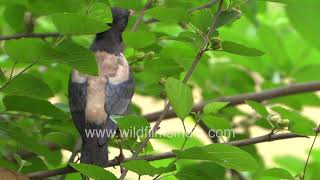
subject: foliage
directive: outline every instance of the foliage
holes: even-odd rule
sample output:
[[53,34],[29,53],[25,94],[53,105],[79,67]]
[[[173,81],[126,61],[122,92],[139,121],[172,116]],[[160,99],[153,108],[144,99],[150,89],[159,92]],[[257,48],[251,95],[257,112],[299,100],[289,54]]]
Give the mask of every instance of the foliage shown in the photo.
[[[135,86],[135,93],[160,100],[168,98],[173,110],[184,123],[191,122],[197,126],[200,122],[209,128],[215,130],[230,130],[234,127],[241,128],[242,132],[226,140],[237,140],[251,137],[249,128],[257,126],[274,133],[289,132],[301,135],[314,135],[315,122],[301,114],[305,106],[320,106],[320,100],[316,93],[299,94],[271,99],[262,103],[249,100],[245,102],[253,111],[245,111],[226,102],[214,102],[212,99],[284,86],[292,84],[319,80],[320,56],[320,25],[316,21],[320,16],[318,9],[320,2],[316,0],[299,1],[295,0],[225,0],[215,30],[209,38],[209,44],[191,76],[190,81],[185,85],[183,79],[197,56],[217,10],[218,2],[207,8],[195,9],[209,2],[205,0],[194,1],[176,0],[156,0],[146,12],[136,31],[131,31],[133,24],[138,20],[147,0],[142,0],[0,0],[0,38],[16,34],[28,37],[30,34],[55,33],[42,38],[16,38],[0,41],[0,166],[25,174],[36,171],[60,168],[69,164],[62,157],[62,150],[72,151],[80,135],[72,123],[68,107],[67,88],[70,70],[74,68],[84,73],[96,75],[97,69],[94,55],[89,48],[94,35],[110,28],[107,24],[113,22],[110,7],[114,6],[134,9],[138,14],[130,18],[127,30],[123,33],[124,53],[134,72]],[[144,154],[153,155],[161,151],[153,148],[153,142],[165,144],[174,152],[177,158],[152,162],[138,160],[122,162],[122,166],[139,175],[150,176],[160,175],[169,179],[230,179],[230,168],[248,179],[293,179],[303,174],[304,161],[295,157],[285,156],[274,159],[278,167],[269,167],[265,165],[262,155],[257,152],[255,145],[246,146],[240,148],[225,144],[215,144],[205,145],[191,130],[190,137],[171,137],[157,133],[144,150]],[[140,111],[145,107],[137,107],[134,103],[131,107],[131,115],[113,118],[121,130],[128,130],[132,128],[150,130],[152,126]],[[70,166],[82,174],[95,179],[117,179],[110,171],[91,165],[71,163]],[[125,143],[124,149],[134,151],[142,143],[143,135],[136,138],[113,139],[108,143],[116,148]],[[316,179],[320,163],[319,151],[314,151],[305,179]],[[192,108],[197,100],[192,96],[195,91],[200,92],[203,102],[208,102],[200,112],[192,112]],[[33,157],[23,156],[21,151],[33,152]],[[36,64],[24,71],[23,71],[31,62]],[[72,178],[79,175],[68,175],[67,180]],[[238,118],[245,118],[239,123]]]

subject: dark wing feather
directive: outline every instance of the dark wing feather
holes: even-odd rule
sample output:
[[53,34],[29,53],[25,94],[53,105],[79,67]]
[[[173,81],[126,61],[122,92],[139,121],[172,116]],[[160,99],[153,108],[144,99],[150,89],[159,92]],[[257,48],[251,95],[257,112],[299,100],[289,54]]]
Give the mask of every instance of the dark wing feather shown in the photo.
[[110,115],[124,115],[126,114],[134,92],[134,84],[132,75],[130,72],[128,80],[118,84],[113,84],[109,82],[107,82],[106,87],[106,93],[105,108],[106,112]]
[[[105,111],[106,111],[108,115],[124,115],[126,114],[134,92],[134,84],[132,74],[131,76],[131,72],[129,75],[129,79],[127,81],[117,84],[113,84],[109,82],[107,82],[105,89],[106,93],[105,102]],[[106,123],[106,127],[108,131],[115,131],[117,127],[115,123],[109,118],[108,119]],[[100,143],[106,141],[106,139],[99,139]]]
[[76,127],[80,133],[80,134],[83,138],[85,135],[84,128],[85,130],[85,109],[86,105],[87,87],[87,82],[83,83],[80,83],[72,82],[72,78],[70,76],[68,92],[69,94],[69,105],[72,118]]

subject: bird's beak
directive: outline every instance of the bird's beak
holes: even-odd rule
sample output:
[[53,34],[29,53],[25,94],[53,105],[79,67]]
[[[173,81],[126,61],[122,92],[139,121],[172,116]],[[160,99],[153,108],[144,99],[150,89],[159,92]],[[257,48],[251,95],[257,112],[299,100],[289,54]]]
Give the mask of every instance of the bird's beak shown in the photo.
[[135,11],[130,9],[129,12],[131,13],[128,15],[132,16],[136,14],[136,12]]

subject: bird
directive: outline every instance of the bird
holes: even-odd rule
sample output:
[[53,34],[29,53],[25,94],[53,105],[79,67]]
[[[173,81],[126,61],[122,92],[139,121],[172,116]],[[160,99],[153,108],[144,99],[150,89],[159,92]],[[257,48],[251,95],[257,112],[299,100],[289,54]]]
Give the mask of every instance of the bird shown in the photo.
[[91,164],[104,167],[108,164],[108,140],[113,131],[114,133],[118,126],[112,120],[112,115],[126,115],[134,92],[134,84],[132,72],[128,63],[123,53],[122,34],[125,30],[130,16],[134,14],[133,10],[115,7],[111,8],[113,18],[112,23],[106,24],[111,27],[103,32],[97,33],[91,45],[90,49],[95,55],[95,59],[97,63],[98,71],[98,75],[94,76],[82,73],[75,69],[72,70],[69,80],[68,93],[70,113],[75,126],[79,132],[82,140],[82,146],[80,159],[80,163]]

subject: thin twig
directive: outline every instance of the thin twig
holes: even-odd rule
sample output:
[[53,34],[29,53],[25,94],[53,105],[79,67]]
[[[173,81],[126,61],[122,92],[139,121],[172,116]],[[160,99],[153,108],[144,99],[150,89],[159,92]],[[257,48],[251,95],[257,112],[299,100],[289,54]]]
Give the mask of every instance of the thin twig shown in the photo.
[[[278,140],[295,138],[299,138],[303,137],[305,138],[308,136],[299,135],[291,133],[283,133],[281,134],[275,134],[270,136],[269,134],[252,138],[234,141],[229,142],[225,143],[230,145],[237,146],[244,146],[248,145],[274,141]],[[43,179],[48,177],[60,175],[75,172],[75,170],[68,166],[66,167],[57,169],[41,171],[31,173],[27,174],[27,177],[31,179]],[[164,153],[155,155],[144,155],[140,157],[135,158],[137,159],[143,159],[148,161],[152,161],[171,158],[175,157],[175,154],[172,152],[168,152]],[[113,160],[108,162],[106,167],[110,167],[117,166],[119,165],[119,161],[118,161]],[[125,162],[131,160],[131,158],[128,158],[123,161]]]
[[186,137],[180,149],[181,150],[183,150],[188,140],[191,136],[194,131],[201,120],[201,119],[199,116],[195,124],[192,129]]
[[77,155],[81,149],[81,143],[82,145],[81,138],[78,138],[75,145],[74,146],[71,156],[70,156],[68,161],[69,163],[74,162],[74,160]]
[[218,0],[210,0],[210,2],[201,6],[193,8],[189,10],[189,13],[191,13],[195,11],[197,11],[203,9],[211,8],[217,1]]
[[11,80],[13,76],[13,72],[15,67],[17,63],[17,61],[15,61],[12,67],[9,78],[9,82]]
[[304,167],[303,175],[302,176],[302,180],[304,180],[308,164],[312,151],[316,141],[317,137],[319,133],[320,124],[319,124],[316,130],[314,138],[308,154]]
[[42,38],[57,37],[61,36],[61,34],[54,32],[52,33],[22,33],[11,35],[4,36],[0,36],[0,41],[5,40],[19,39],[24,38]]
[[[82,145],[81,138],[78,138],[73,148],[72,153],[69,158],[68,163],[70,163],[74,162],[75,158],[81,149],[81,143]],[[64,180],[65,178],[65,174],[61,176],[60,180]]]
[[[217,12],[216,13],[212,19],[209,31],[207,32],[206,37],[204,40],[203,45],[199,52],[198,52],[196,57],[192,65],[185,76],[182,83],[186,83],[189,79],[194,70],[201,58],[203,54],[207,49],[207,47],[209,43],[211,34],[215,29],[217,20],[221,13],[222,9],[223,0],[221,0],[218,6]],[[132,160],[136,158],[145,146],[146,146],[150,139],[155,133],[159,128],[162,121],[164,117],[171,107],[170,102],[168,102],[164,110],[155,124],[152,130],[148,133],[146,137],[138,148],[135,154],[134,153],[131,159],[133,159]],[[122,173],[119,179],[119,180],[123,180],[125,177],[128,171],[126,168]]]
[[36,61],[35,61],[29,65],[15,76],[13,77],[9,80],[1,87],[0,86],[0,91],[8,85],[15,79],[21,75],[35,64],[38,62]]
[[145,11],[151,7],[153,0],[148,0],[146,4],[144,6],[140,13],[140,15],[133,25],[131,29],[132,32],[135,32],[140,24],[143,20],[144,14],[145,16]]

